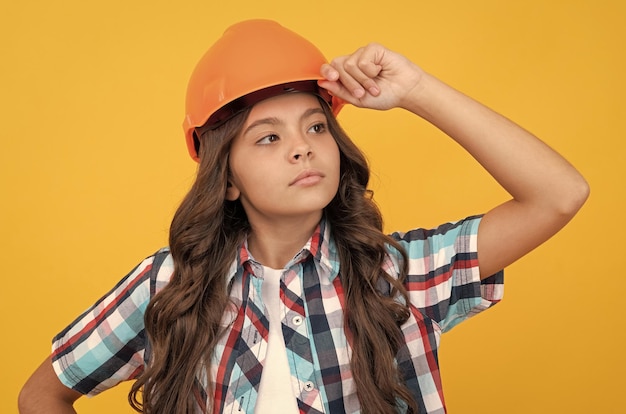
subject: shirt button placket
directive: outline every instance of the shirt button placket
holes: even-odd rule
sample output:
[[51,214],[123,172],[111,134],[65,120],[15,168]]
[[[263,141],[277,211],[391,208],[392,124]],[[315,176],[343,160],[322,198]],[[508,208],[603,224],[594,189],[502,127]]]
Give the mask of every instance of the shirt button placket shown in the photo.
[[[304,322],[304,317],[301,315],[294,315],[291,320],[292,324],[296,327],[301,326]],[[311,392],[315,390],[315,383],[312,381],[305,381],[303,384],[303,390],[306,392]]]

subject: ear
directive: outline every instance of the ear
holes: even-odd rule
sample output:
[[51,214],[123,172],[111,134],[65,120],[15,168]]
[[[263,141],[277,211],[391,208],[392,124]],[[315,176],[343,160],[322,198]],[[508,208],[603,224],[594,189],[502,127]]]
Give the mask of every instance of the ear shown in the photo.
[[228,180],[226,192],[225,196],[226,200],[230,201],[234,201],[238,199],[241,193],[237,186],[233,184],[231,180]]

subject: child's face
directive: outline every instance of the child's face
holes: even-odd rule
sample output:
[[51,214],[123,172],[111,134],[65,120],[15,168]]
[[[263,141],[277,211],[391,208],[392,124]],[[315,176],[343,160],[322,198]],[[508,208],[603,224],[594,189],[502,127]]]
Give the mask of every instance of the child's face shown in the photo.
[[239,198],[253,227],[257,219],[272,222],[283,219],[320,220],[323,208],[334,198],[338,188],[340,171],[340,158],[338,146],[328,129],[326,117],[316,96],[303,93],[289,93],[262,101],[253,107],[241,131],[232,143],[229,160],[231,186],[227,191],[227,199],[232,200]]

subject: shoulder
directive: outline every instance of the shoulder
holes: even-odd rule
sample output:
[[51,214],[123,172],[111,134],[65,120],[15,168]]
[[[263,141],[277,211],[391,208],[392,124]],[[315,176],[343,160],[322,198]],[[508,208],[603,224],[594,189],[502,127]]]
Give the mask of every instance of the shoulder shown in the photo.
[[113,294],[120,297],[134,296],[136,301],[141,299],[149,300],[169,282],[174,270],[174,263],[170,251],[168,247],[164,247],[144,259],[138,264],[122,279],[118,283],[106,296]]
[[146,262],[150,267],[150,271],[155,274],[155,276],[161,275],[162,276],[166,274],[174,269],[174,264],[172,256],[169,247],[163,247],[150,256],[146,258],[144,262]]
[[146,258],[142,264],[144,267],[146,272],[144,277],[150,281],[150,297],[159,292],[170,280],[174,271],[174,262],[169,247],[163,247],[150,256]]

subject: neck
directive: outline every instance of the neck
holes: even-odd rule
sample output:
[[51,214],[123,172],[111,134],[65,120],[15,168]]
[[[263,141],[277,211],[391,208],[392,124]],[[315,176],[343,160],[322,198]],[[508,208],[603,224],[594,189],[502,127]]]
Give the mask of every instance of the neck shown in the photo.
[[277,269],[281,269],[296,255],[309,239],[313,233],[321,218],[321,214],[303,220],[302,218],[258,223],[251,223],[251,230],[248,240],[248,248],[255,259],[265,266]]

